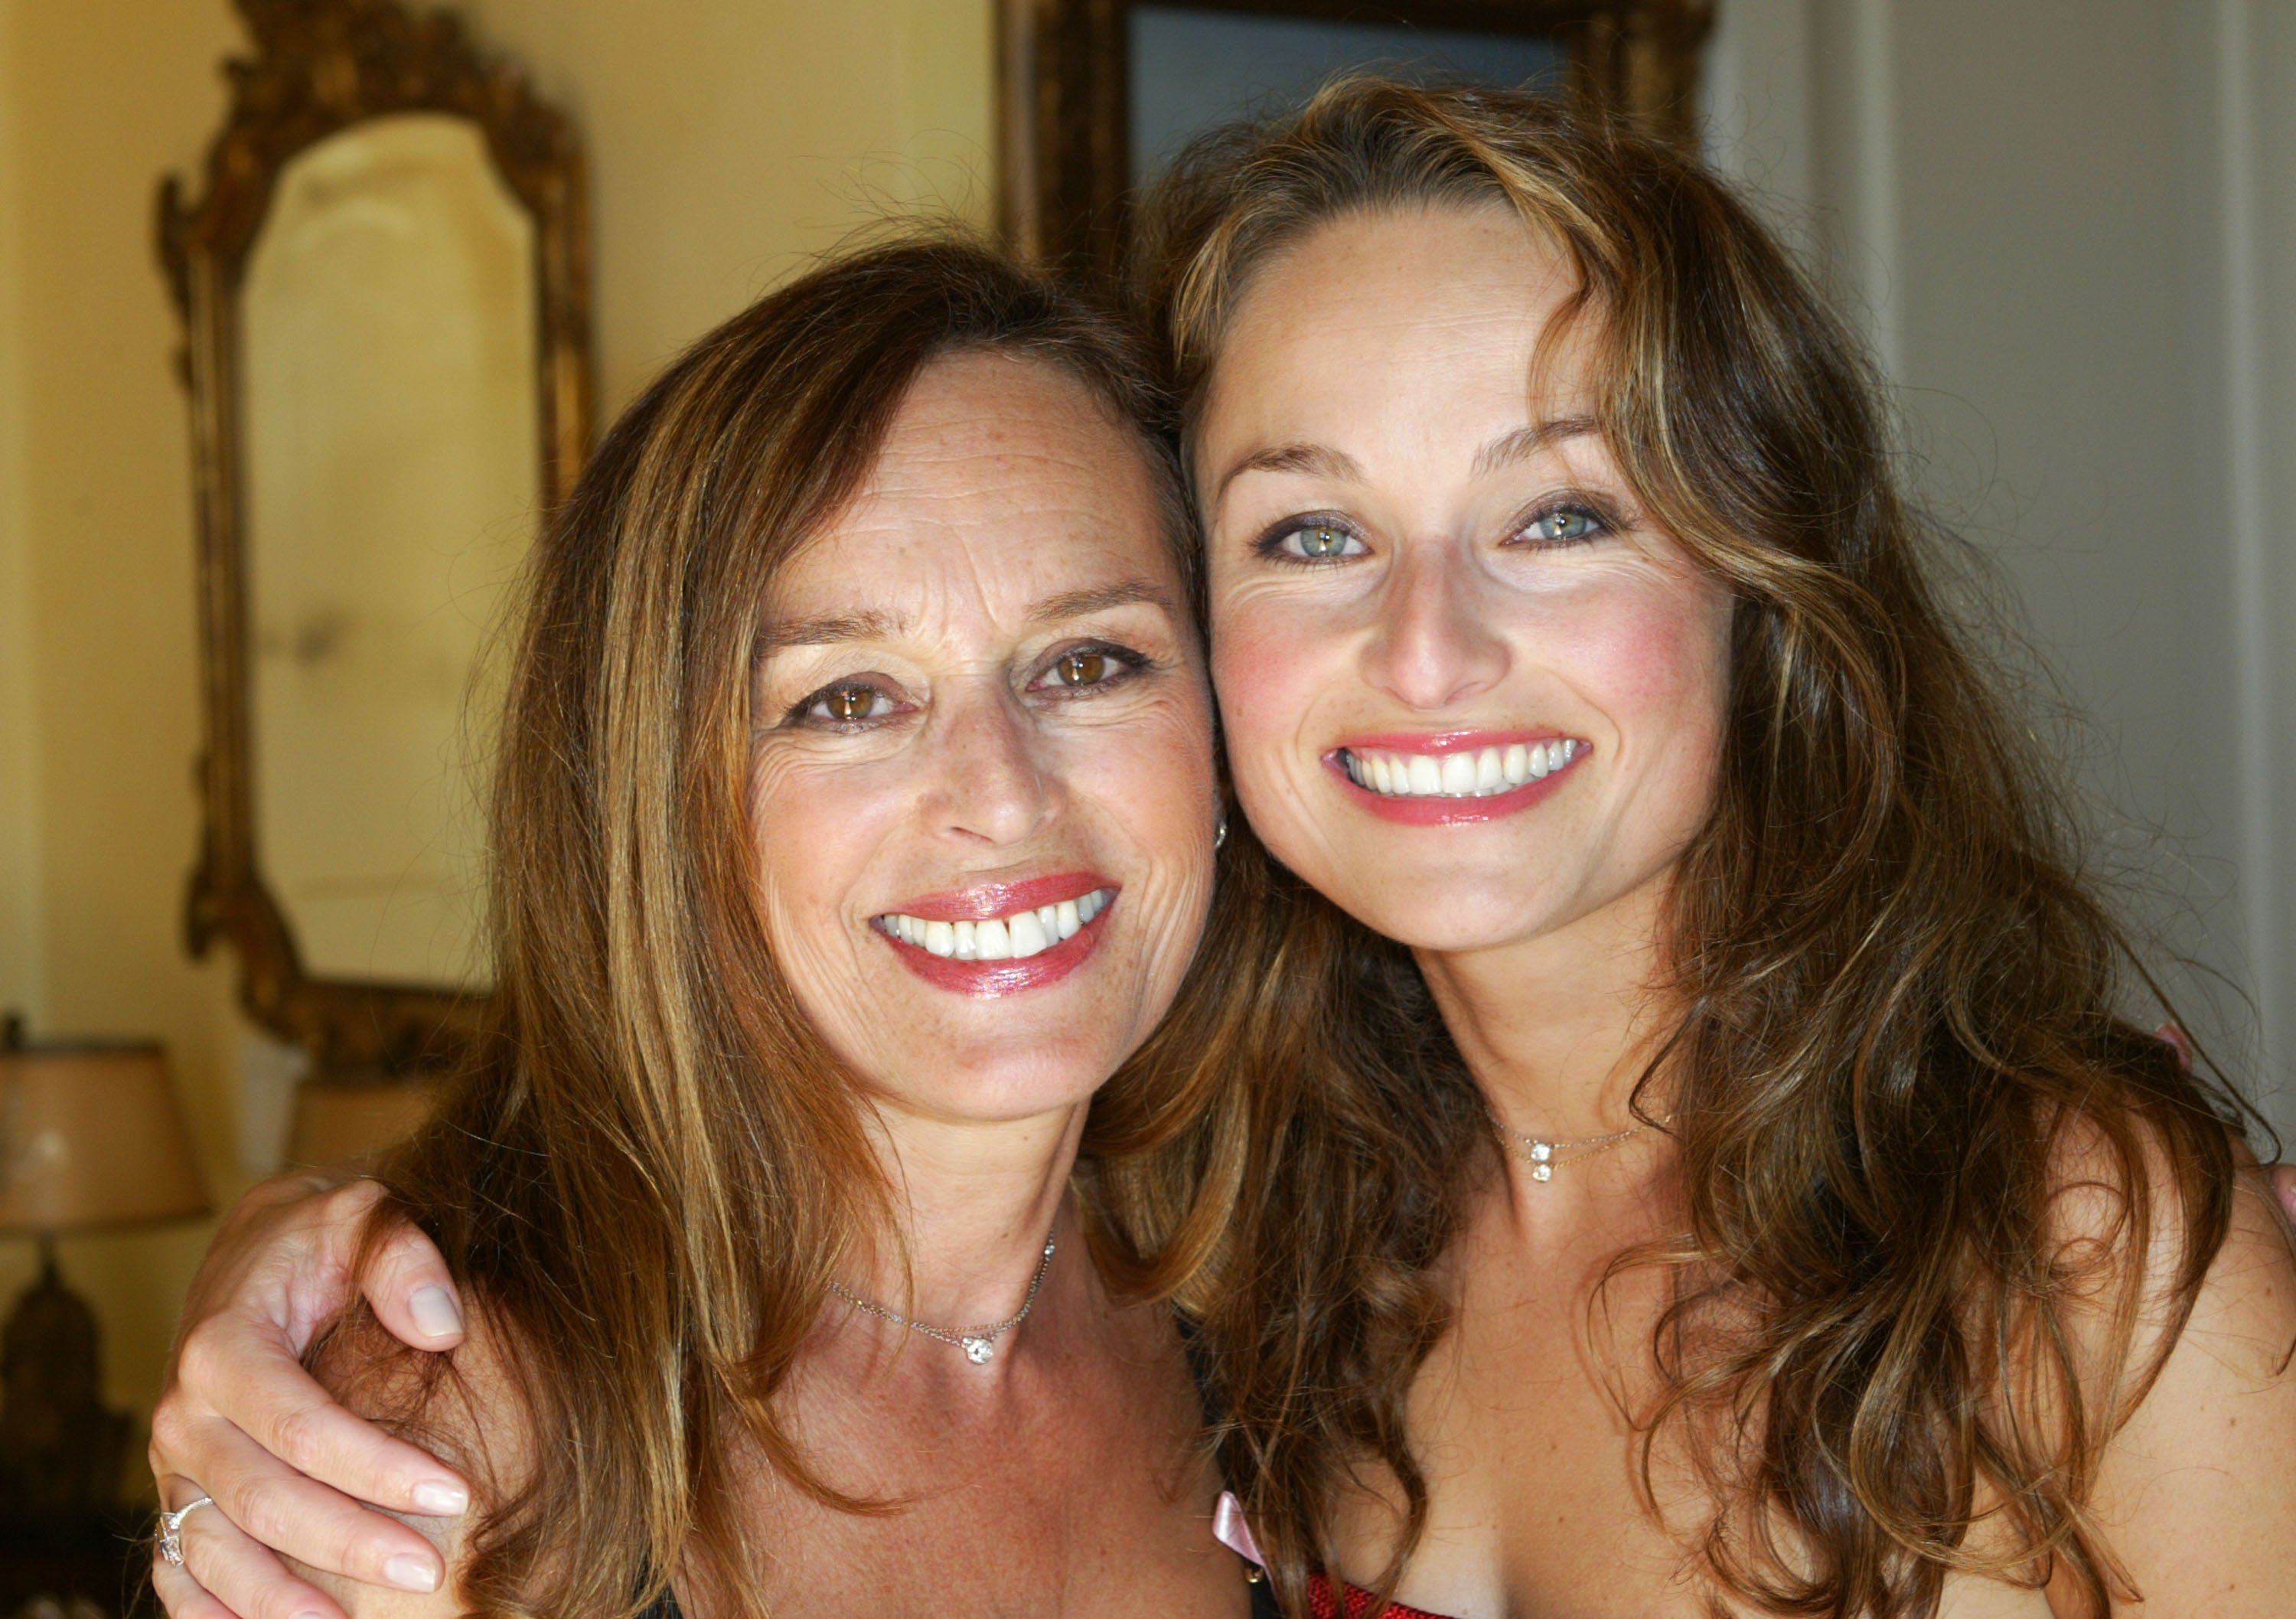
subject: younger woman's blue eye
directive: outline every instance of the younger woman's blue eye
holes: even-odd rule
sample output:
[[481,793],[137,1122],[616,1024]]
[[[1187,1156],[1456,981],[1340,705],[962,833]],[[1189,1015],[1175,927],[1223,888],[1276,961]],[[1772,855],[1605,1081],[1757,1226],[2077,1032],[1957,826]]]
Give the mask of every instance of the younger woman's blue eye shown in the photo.
[[1277,552],[1295,559],[1314,562],[1330,561],[1363,553],[1365,549],[1359,538],[1347,528],[1336,522],[1308,522],[1291,528],[1277,537]]
[[1522,532],[1526,538],[1546,544],[1566,544],[1590,538],[1603,531],[1606,525],[1595,514],[1585,507],[1571,505],[1555,508],[1534,519]]

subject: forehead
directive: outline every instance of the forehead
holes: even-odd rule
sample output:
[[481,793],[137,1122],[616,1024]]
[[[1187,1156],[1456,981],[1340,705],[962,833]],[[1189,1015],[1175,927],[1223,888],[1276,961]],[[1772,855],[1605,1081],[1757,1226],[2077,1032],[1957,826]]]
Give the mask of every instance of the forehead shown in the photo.
[[1543,415],[1582,408],[1586,349],[1594,320],[1571,321],[1549,353],[1539,349],[1551,325],[1578,288],[1575,270],[1562,250],[1508,206],[1495,204],[1361,211],[1324,223],[1273,257],[1250,278],[1224,333],[1202,423],[1208,435],[1332,439],[1382,420],[1438,434],[1477,432],[1520,423],[1530,412],[1536,360]]
[[857,494],[779,571],[767,608],[775,616],[804,616],[832,611],[947,611],[963,603],[999,612],[1052,595],[1132,578],[1169,584],[1177,572],[1164,542],[1156,491],[1139,440],[1083,383],[1047,362],[978,352],[938,360],[922,371],[894,418],[876,461]]

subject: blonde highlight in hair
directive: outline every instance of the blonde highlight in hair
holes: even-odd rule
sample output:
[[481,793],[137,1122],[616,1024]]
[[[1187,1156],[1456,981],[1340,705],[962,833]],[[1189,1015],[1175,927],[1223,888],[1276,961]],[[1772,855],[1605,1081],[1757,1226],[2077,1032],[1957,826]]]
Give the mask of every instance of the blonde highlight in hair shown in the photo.
[[[1293,117],[1216,133],[1185,153],[1148,208],[1136,291],[1168,340],[1185,431],[1216,383],[1221,338],[1259,271],[1336,220],[1380,210],[1510,208],[1563,256],[1580,283],[1570,320],[1595,323],[1591,385],[1603,432],[1643,509],[1737,598],[1719,797],[1675,885],[1667,988],[1680,1015],[1642,1083],[1667,1076],[1689,1207],[1685,1243],[1628,1254],[1613,1268],[1664,1267],[1672,1294],[1648,1347],[1661,1388],[1639,1423],[1645,1491],[1660,1433],[1686,1434],[1712,1513],[1693,1537],[1719,1591],[1768,1612],[1902,1616],[1934,1612],[1947,1573],[1965,1567],[2025,1582],[2066,1578],[2101,1613],[2117,1575],[2087,1511],[2101,1451],[2166,1356],[2229,1224],[2234,1099],[2116,1010],[2146,979],[2118,924],[2082,876],[2076,818],[1943,602],[1949,539],[1920,519],[1896,489],[1876,383],[1844,328],[1744,204],[1689,157],[1619,126],[1532,95],[1355,80],[1332,84]],[[1411,1380],[1450,1322],[1437,1266],[1491,1151],[1481,1105],[1406,956],[1271,869],[1259,1020],[1230,1059],[1255,1105],[1255,1132],[1215,1189],[1228,1217],[1186,1284],[1223,1409],[1221,1451],[1289,1612],[1303,1612],[1306,1573],[1335,1568],[1338,1504],[1365,1459],[1392,1471],[1405,1513],[1388,1588],[1426,1523],[1426,1483],[1404,1434]],[[1142,1250],[1208,1213],[1173,1187],[1128,1204]],[[2161,1342],[2139,1352],[2138,1279],[2165,1245]],[[2084,1278],[2109,1308],[2099,1379],[2072,1317]],[[2094,1196],[2106,1214],[2074,1220],[2067,1201]]]

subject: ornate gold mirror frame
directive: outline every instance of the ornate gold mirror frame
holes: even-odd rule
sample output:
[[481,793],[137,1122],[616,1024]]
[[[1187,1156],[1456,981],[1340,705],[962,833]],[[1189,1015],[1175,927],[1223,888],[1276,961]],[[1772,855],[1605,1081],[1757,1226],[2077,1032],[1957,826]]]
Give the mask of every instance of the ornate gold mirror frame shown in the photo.
[[186,940],[194,956],[227,939],[241,960],[240,1001],[255,1022],[306,1048],[319,1069],[417,1072],[449,1064],[480,1024],[485,997],[438,987],[320,978],[307,973],[287,916],[266,882],[258,854],[251,726],[247,473],[240,296],[250,258],[283,169],[303,151],[364,120],[401,113],[452,114],[476,126],[498,177],[531,223],[540,463],[537,489],[544,512],[564,500],[586,453],[592,405],[586,168],[572,127],[512,70],[480,58],[451,15],[413,16],[388,0],[235,0],[258,53],[227,62],[232,108],[207,157],[204,194],[193,201],[172,176],[158,196],[159,252],[185,325],[184,380],[191,394],[207,748],[200,768],[205,804],[204,847],[187,896]]
[[1712,26],[1715,0],[999,0],[999,193],[1003,230],[1016,251],[1097,276],[1111,276],[1119,267],[1128,234],[1128,194],[1131,189],[1131,13],[1150,8],[1342,24],[1370,24],[1551,40],[1562,56],[1566,95],[1619,111],[1673,140],[1693,142],[1700,49]]

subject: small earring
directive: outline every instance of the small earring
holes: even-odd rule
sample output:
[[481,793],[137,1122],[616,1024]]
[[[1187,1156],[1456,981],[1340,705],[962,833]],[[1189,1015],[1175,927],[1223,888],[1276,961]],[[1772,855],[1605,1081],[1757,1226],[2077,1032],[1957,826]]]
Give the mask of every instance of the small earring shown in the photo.
[[1218,822],[1215,835],[1215,847],[1216,851],[1224,847],[1228,836],[1228,826],[1226,818],[1223,812]]

